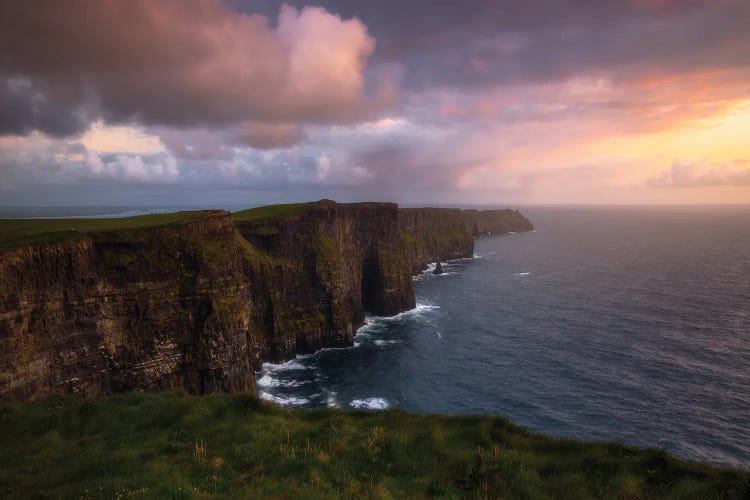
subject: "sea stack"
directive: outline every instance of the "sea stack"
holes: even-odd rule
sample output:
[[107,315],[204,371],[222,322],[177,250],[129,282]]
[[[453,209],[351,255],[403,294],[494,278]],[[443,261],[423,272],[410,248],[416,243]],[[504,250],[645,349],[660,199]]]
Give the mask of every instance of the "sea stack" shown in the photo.
[[445,273],[442,267],[440,260],[436,261],[436,266],[433,272],[433,274],[437,275]]

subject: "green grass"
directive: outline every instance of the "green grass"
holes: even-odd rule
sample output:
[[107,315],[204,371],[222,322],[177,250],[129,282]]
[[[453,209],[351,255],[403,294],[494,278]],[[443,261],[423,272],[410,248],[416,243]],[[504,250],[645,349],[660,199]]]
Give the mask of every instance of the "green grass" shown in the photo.
[[446,498],[747,498],[750,488],[748,473],[679,461],[660,451],[637,449],[614,444],[561,440],[532,434],[497,417],[475,416],[458,417],[414,415],[401,412],[286,411],[244,395],[197,397],[176,393],[146,394],[133,393],[87,401],[71,397],[53,397],[30,403],[0,402],[0,494],[11,498],[46,497],[111,498],[128,496],[158,498],[231,497],[335,498],[346,497],[395,498]]
[[312,204],[310,203],[293,203],[289,204],[281,204],[258,207],[232,213],[235,222],[257,221],[267,219],[292,217],[303,214]]
[[135,229],[199,219],[212,213],[212,211],[192,211],[118,218],[74,219],[0,219],[0,250],[25,243],[38,243],[71,240],[76,239],[87,233],[129,229]]

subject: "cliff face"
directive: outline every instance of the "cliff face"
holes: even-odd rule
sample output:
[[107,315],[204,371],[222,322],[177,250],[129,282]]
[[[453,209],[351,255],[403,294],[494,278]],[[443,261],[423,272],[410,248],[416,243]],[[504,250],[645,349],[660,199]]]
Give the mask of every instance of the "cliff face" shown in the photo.
[[401,239],[410,263],[412,273],[417,274],[426,268],[429,263],[459,258],[469,258],[473,256],[474,244],[474,239],[465,222],[460,209],[433,208],[401,208],[399,212],[399,225],[401,232]]
[[517,210],[507,209],[501,210],[463,210],[462,213],[465,223],[473,236],[492,234],[499,234],[511,232],[521,232],[534,230],[533,224]]
[[239,234],[267,258],[254,267],[252,275],[266,284],[256,291],[254,300],[265,311],[262,323],[264,340],[256,342],[263,358],[281,360],[300,352],[308,352],[324,347],[351,345],[355,330],[363,324],[365,311],[379,315],[391,315],[415,307],[415,301],[409,263],[400,246],[397,205],[384,203],[338,204],[327,200],[307,205],[298,213],[244,220],[238,218],[236,225]]
[[279,361],[324,347],[351,345],[354,333],[363,322],[365,313],[392,315],[415,307],[412,275],[431,262],[473,255],[472,231],[524,230],[522,225],[487,216],[450,209],[400,209],[393,203],[337,204],[327,200],[279,208],[269,207],[232,214],[216,210],[188,220],[155,226],[90,232],[71,239],[55,238],[46,242],[28,242],[0,249],[0,396],[30,399],[52,392],[96,395],[127,390],[181,388],[191,393],[255,391],[254,371],[265,360]]
[[52,392],[69,392],[92,395],[132,389],[159,389],[180,387],[194,393],[254,390],[254,376],[247,347],[249,297],[242,250],[235,240],[230,213],[217,213],[191,222],[136,230],[95,233],[74,241],[22,246],[0,253],[0,395],[29,398]]
[[516,210],[466,210],[446,208],[400,208],[399,213],[399,224],[402,242],[414,275],[427,268],[429,263],[459,258],[473,258],[474,236],[529,231],[535,229],[532,223]]

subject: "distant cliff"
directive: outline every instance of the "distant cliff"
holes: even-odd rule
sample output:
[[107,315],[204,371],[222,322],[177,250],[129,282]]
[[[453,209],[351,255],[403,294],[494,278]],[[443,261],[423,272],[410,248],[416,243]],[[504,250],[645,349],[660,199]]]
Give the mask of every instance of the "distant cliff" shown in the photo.
[[462,214],[464,221],[468,228],[474,236],[515,232],[531,231],[534,230],[534,225],[517,210],[507,209],[502,210],[463,210]]
[[409,260],[413,273],[417,274],[426,268],[429,263],[460,258],[473,258],[474,236],[530,231],[534,229],[533,224],[516,210],[507,209],[501,210],[465,210],[449,208],[400,208],[399,213],[399,224],[404,250]]
[[429,263],[459,258],[469,258],[473,256],[474,240],[469,226],[460,209],[432,208],[401,208],[399,212],[399,224],[403,246],[411,267],[412,273],[417,274],[426,268]]
[[324,347],[351,345],[355,330],[364,323],[364,314],[391,315],[415,307],[412,275],[434,261],[473,256],[473,233],[529,230],[533,226],[516,211],[477,212],[452,209],[401,209],[390,203],[339,204],[325,200],[314,203],[263,207],[233,214],[219,211],[105,220],[3,221],[0,230],[0,397],[31,399],[52,392],[96,395],[127,390],[183,389],[192,393],[255,391],[254,372],[264,360],[279,361]]

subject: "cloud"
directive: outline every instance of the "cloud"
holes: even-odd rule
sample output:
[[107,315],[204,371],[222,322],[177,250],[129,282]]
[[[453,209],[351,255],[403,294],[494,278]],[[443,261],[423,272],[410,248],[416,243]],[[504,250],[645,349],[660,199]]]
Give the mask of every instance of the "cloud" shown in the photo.
[[[92,119],[101,118],[108,123],[136,122],[147,125],[187,126],[227,126],[249,121],[274,125],[292,123],[344,123],[360,119],[379,105],[366,97],[364,71],[376,43],[360,20],[341,18],[318,7],[295,8],[282,6],[274,28],[266,16],[236,13],[219,0],[102,1],[30,2],[0,4],[0,113],[3,117],[2,133],[26,134],[33,129],[60,136],[83,131]],[[260,144],[283,134],[266,130],[260,133]],[[294,136],[287,133],[283,143]]]
[[250,148],[258,150],[266,150],[286,148],[291,147],[305,139],[305,134],[301,126],[290,124],[270,124],[259,122],[247,122],[237,126],[228,128],[201,128],[177,129],[160,127],[150,129],[176,158],[187,160],[227,160],[232,158],[235,149]]
[[21,76],[9,76],[3,72],[0,64],[0,135],[25,135],[35,130],[43,130],[51,136],[62,137],[78,133],[86,129],[96,113],[90,101],[85,94],[67,87],[58,87]]
[[305,135],[301,127],[293,124],[270,124],[254,122],[247,122],[238,127],[230,133],[229,142],[233,144],[250,146],[256,149],[273,149],[292,146],[304,139]]
[[88,150],[85,163],[80,166],[85,166],[89,175],[95,178],[103,178],[111,180],[153,184],[158,183],[174,183],[179,176],[176,160],[172,157],[167,155],[156,155],[149,158],[142,155],[117,155],[109,160],[103,160],[101,156],[94,151]]
[[[425,89],[449,86],[467,88],[501,84],[540,83],[569,78],[582,73],[611,72],[627,78],[648,73],[653,75],[743,68],[750,55],[749,36],[746,28],[750,13],[750,4],[743,0],[726,0],[719,3],[705,0],[647,1],[530,0],[526,2],[473,0],[434,8],[434,2],[416,0],[405,5],[397,0],[377,3],[382,15],[362,14],[371,30],[380,41],[377,60],[399,61],[410,69],[404,83],[412,88]],[[385,13],[398,10],[400,20],[391,21]],[[411,20],[419,18],[419,29],[415,29]],[[339,1],[324,3],[339,6]]]
[[[222,148],[223,159],[216,159],[217,154],[210,154],[211,159],[200,159],[198,154],[192,158],[178,158],[171,150],[136,154],[121,152],[98,151],[73,140],[56,140],[37,132],[26,137],[5,138],[0,140],[0,186],[4,191],[12,190],[20,192],[46,186],[77,186],[83,198],[88,198],[90,190],[107,189],[127,191],[160,189],[170,187],[176,192],[180,189],[189,187],[208,191],[221,189],[255,191],[270,189],[291,189],[295,187],[344,187],[365,185],[374,175],[366,166],[356,163],[346,152],[339,150],[327,151],[316,146],[298,146],[288,149],[259,150],[236,148]],[[210,150],[205,144],[195,143]],[[204,137],[196,132],[195,138]]]
[[750,168],[747,160],[737,160],[724,163],[711,163],[705,160],[699,161],[677,158],[673,162],[670,168],[660,172],[648,181],[649,186],[660,188],[670,187],[675,188],[707,187],[720,186],[750,186]]

